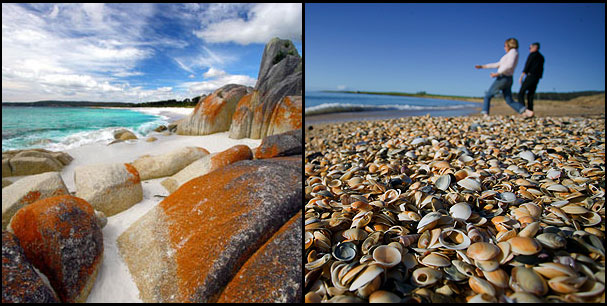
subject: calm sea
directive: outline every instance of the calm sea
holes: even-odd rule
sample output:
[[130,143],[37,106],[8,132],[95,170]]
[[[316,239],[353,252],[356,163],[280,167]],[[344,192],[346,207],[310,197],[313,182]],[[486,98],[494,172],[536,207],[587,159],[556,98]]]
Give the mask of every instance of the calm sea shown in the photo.
[[414,112],[416,114],[424,111],[438,113],[442,115],[456,112],[457,113],[462,113],[458,110],[470,109],[475,107],[479,107],[479,103],[460,101],[412,97],[362,94],[338,93],[329,93],[325,92],[305,91],[305,116],[333,113],[352,112],[363,112],[396,111],[400,113]]
[[122,127],[131,129],[139,137],[146,135],[160,124],[166,124],[167,117],[140,112],[127,109],[111,109],[64,107],[6,107],[2,106],[2,151],[29,148],[43,148],[51,150],[64,150],[81,146],[85,144],[99,142],[108,142],[113,139],[113,131],[117,128]]

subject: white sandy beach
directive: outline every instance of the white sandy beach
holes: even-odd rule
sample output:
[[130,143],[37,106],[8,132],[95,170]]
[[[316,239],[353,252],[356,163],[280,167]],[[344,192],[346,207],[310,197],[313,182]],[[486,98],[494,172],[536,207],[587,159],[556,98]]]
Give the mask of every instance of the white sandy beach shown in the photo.
[[[161,201],[169,194],[159,183],[166,178],[159,178],[142,182],[143,192],[143,200],[122,213],[109,217],[107,225],[102,229],[104,242],[104,258],[95,283],[86,302],[142,302],[139,296],[139,291],[132,279],[126,265],[120,256],[116,244],[116,240],[128,227]],[[75,159],[61,171],[61,175],[69,191],[75,193],[74,170],[78,166],[91,164],[120,163],[132,162],[139,157],[146,154],[155,155],[166,153],[185,146],[198,146],[206,149],[211,153],[222,151],[238,144],[243,144],[248,146],[252,149],[260,145],[261,140],[245,139],[232,139],[228,137],[229,132],[218,133],[202,136],[187,136],[175,135],[165,136],[159,133],[153,132],[147,136],[153,136],[159,139],[153,142],[147,142],[143,139],[131,140],[110,145],[103,143],[94,143],[71,149],[65,151]],[[151,108],[146,112],[156,112],[174,119],[178,119],[190,113],[194,109],[179,109],[175,108],[159,109]],[[22,177],[10,177],[11,182],[17,180]],[[136,109],[140,112],[144,109]]]
[[[126,265],[120,256],[116,244],[116,239],[133,223],[161,201],[169,194],[159,183],[166,178],[159,178],[142,182],[143,190],[143,201],[123,212],[108,218],[108,224],[103,228],[104,246],[104,259],[95,283],[86,302],[142,302],[139,297],[139,291],[132,279]],[[197,146],[205,148],[212,153],[222,151],[238,144],[244,144],[252,148],[257,147],[262,140],[243,139],[239,140],[228,138],[228,131],[205,136],[153,135],[159,139],[151,143],[145,142],[143,139],[110,145],[93,144],[66,151],[75,159],[62,170],[61,175],[69,191],[75,191],[73,172],[77,166],[89,164],[131,162],[140,156],[145,154],[156,155],[165,153],[184,146]]]

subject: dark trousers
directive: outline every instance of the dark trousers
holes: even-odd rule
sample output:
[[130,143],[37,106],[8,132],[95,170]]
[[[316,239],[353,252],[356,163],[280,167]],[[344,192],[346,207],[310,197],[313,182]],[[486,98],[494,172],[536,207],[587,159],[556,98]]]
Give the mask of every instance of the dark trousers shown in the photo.
[[527,91],[527,109],[534,111],[533,110],[533,100],[536,89],[539,82],[539,78],[529,75],[524,80],[519,91],[518,96],[519,103],[525,105],[524,96]]

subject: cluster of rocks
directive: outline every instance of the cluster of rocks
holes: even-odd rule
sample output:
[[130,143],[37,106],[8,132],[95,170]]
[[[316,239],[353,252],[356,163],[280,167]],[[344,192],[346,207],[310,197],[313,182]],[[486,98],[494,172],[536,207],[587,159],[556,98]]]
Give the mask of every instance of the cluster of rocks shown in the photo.
[[301,177],[302,143],[293,141],[293,137],[301,139],[301,130],[265,137],[255,152],[266,152],[258,155],[264,159],[253,159],[254,153],[246,146],[238,145],[222,152],[206,155],[164,181],[163,185],[174,192],[129,227],[118,239],[118,248],[129,269],[144,302],[292,302],[301,301],[302,273],[298,265],[302,259],[301,238],[302,181]]
[[[102,228],[107,222],[107,218],[128,209],[143,200],[141,180],[168,177],[161,183],[172,194],[137,221],[118,238],[118,247],[140,291],[142,299],[147,302],[189,301],[290,302],[301,300],[301,272],[297,265],[301,260],[301,179],[302,129],[265,137],[258,148],[251,150],[248,146],[238,145],[221,152],[209,153],[206,149],[195,147],[180,148],[166,154],[141,156],[131,163],[122,163],[78,166],[74,170],[75,196],[70,195],[59,173],[54,171],[24,177],[3,190],[3,302],[86,302],[103,257]],[[196,282],[183,282],[182,279],[196,279]]]
[[219,132],[229,131],[229,136],[236,139],[247,138],[260,139],[268,135],[277,134],[302,127],[302,60],[295,47],[291,41],[274,38],[265,47],[256,84],[254,88],[241,85],[229,84],[222,87],[199,101],[192,114],[177,122],[177,133],[183,135],[204,135]]
[[[69,164],[73,159],[69,154],[62,152],[55,152],[43,149],[26,149],[24,150],[11,150],[2,153],[2,177],[19,176],[37,174],[52,171],[60,171],[64,166]],[[3,187],[5,186],[4,179],[3,181]]]

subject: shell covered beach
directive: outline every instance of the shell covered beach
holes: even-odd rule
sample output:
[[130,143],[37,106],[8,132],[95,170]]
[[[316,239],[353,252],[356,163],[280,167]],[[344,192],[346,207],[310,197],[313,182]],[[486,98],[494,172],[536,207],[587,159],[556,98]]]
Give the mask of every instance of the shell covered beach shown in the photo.
[[597,302],[605,302],[605,135],[604,118],[542,117],[525,120],[517,116],[467,117],[435,117],[423,116],[380,121],[365,121],[306,126],[305,140],[305,280],[304,293],[306,302]]

